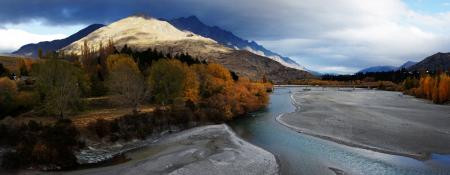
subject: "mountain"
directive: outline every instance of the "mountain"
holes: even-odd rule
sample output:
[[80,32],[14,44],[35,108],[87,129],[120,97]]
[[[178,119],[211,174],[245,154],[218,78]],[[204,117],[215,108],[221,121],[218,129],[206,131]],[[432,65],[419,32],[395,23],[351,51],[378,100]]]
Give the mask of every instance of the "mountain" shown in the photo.
[[440,52],[428,57],[416,64],[410,67],[408,70],[417,71],[429,71],[446,70],[450,70],[450,53],[442,53]]
[[397,69],[397,67],[393,66],[373,66],[375,67],[371,67],[360,70],[358,73],[362,73],[377,72],[386,72],[393,71]]
[[359,73],[377,72],[386,72],[399,70],[405,68],[403,69],[407,69],[416,64],[418,62],[408,61],[398,67],[392,66],[375,66],[363,69],[358,72]]
[[407,62],[403,64],[399,67],[397,68],[400,69],[404,69],[402,68],[407,69],[416,64],[417,64],[417,62],[411,61],[407,61]]
[[287,67],[269,58],[243,50],[237,50],[224,46],[212,39],[195,34],[188,31],[181,31],[166,21],[162,21],[154,18],[138,16],[132,16],[112,23],[95,31],[63,48],[61,50],[68,54],[80,54],[82,47],[86,41],[90,48],[98,49],[100,44],[113,40],[115,47],[119,49],[126,45],[136,50],[144,50],[149,48],[153,48],[166,53],[176,54],[189,52],[187,53],[204,61],[221,64],[240,75],[243,75],[255,80],[260,80],[264,75],[276,83],[285,82],[289,80],[308,78],[313,77],[308,72]]
[[228,47],[233,48],[239,50],[246,50],[251,52],[255,54],[270,58],[280,63],[285,66],[296,69],[303,70],[308,70],[288,57],[284,57],[267,49],[253,41],[245,40],[239,37],[228,31],[222,29],[216,26],[209,26],[200,21],[196,16],[191,16],[186,18],[185,17],[169,20],[167,21],[177,28],[181,30],[191,31],[196,34],[209,38],[213,39],[219,43]]
[[92,32],[104,26],[105,25],[99,24],[93,24],[89,26],[66,38],[58,40],[49,41],[45,41],[34,44],[28,44],[21,47],[16,51],[15,51],[11,54],[17,55],[21,55],[33,57],[38,57],[38,49],[41,48],[44,54],[45,53],[49,51],[56,51],[80,39],[86,36]]

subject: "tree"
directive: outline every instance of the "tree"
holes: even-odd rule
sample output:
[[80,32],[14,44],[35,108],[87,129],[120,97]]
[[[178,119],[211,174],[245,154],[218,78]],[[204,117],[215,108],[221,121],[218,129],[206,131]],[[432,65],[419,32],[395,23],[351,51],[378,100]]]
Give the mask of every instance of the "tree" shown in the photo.
[[43,52],[42,48],[39,48],[38,51],[38,58],[42,59],[43,57]]
[[203,98],[207,98],[216,94],[228,92],[231,92],[231,89],[233,84],[233,80],[230,71],[221,65],[217,64],[210,64],[208,65],[196,65],[195,64],[194,69],[197,73],[200,81],[201,82],[200,87],[200,92]]
[[1,77],[0,80],[0,118],[7,115],[12,111],[14,110],[14,105],[15,97],[16,97],[18,93],[16,83],[12,80],[6,77]]
[[7,76],[9,76],[9,70],[8,69],[4,67],[2,63],[0,63],[0,77]]
[[163,105],[172,103],[181,98],[183,98],[183,95],[186,84],[186,69],[180,61],[172,59],[162,59],[152,64],[150,71],[150,75],[148,79],[148,83],[151,91],[154,96],[155,100]]
[[28,76],[30,71],[31,71],[32,61],[33,60],[27,59],[21,59],[18,66],[20,71],[20,75],[23,76]]
[[107,65],[109,72],[109,74],[106,85],[107,84],[109,89],[112,94],[116,95],[118,101],[126,105],[133,107],[133,112],[135,115],[138,111],[138,108],[141,102],[145,97],[145,86],[144,79],[138,68],[137,64],[132,60],[132,58],[126,55],[110,55],[107,60]]
[[183,94],[185,103],[186,102],[193,102],[191,103],[196,104],[198,103],[200,99],[199,94],[200,83],[198,77],[196,73],[192,68],[187,66],[188,65],[183,64],[183,70],[185,75],[184,86],[184,94]]
[[80,109],[81,104],[80,95],[80,89],[85,88],[83,87],[82,71],[69,62],[55,59],[48,59],[50,60],[43,61],[33,65],[32,70],[32,74],[36,81],[36,86],[41,98],[41,107],[43,111],[51,115],[59,115],[60,118],[64,118],[69,112],[75,112]]
[[439,102],[442,103],[446,102],[450,100],[450,76],[444,73],[443,72],[440,76],[440,82],[438,86],[439,98]]

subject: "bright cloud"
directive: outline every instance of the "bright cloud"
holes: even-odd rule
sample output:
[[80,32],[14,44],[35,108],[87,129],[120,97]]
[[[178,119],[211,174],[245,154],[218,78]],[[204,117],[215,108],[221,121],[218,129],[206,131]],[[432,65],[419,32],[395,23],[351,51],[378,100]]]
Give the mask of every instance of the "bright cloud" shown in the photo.
[[261,40],[260,42],[272,49],[288,55],[307,66],[322,72],[348,73],[364,67],[378,65],[400,65],[409,60],[418,61],[427,56],[439,51],[446,52],[450,47],[450,35],[447,31],[450,26],[450,13],[440,13],[432,15],[420,13],[410,9],[403,2],[393,0],[363,1],[357,0],[341,1],[326,8],[321,7],[328,1],[320,0],[307,5],[306,9],[314,9],[322,15],[308,14],[315,17],[315,20],[307,20],[302,23],[306,25],[324,24],[328,28],[322,28],[315,26],[318,30],[310,32],[306,35],[300,33],[292,36],[288,39]]
[[0,29],[0,38],[2,38],[0,41],[0,52],[10,52],[14,50],[19,48],[21,46],[29,43],[33,43],[42,41],[46,41],[50,40],[59,39],[66,37],[66,35],[62,34],[54,34],[42,35],[30,33],[22,30],[12,29]]
[[0,53],[5,52],[11,52],[16,50],[25,44],[41,42],[42,41],[49,41],[57,39],[61,39],[66,37],[74,33],[84,27],[84,25],[69,25],[61,26],[46,24],[41,20],[31,20],[25,23],[19,23],[15,24],[9,23],[3,25],[0,29],[0,38],[2,38],[0,41]]

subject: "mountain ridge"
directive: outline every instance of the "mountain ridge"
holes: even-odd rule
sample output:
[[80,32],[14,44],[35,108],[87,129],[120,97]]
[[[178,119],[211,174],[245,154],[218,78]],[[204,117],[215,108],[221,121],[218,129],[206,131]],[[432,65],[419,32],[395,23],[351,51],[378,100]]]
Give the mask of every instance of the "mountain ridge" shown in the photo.
[[106,25],[100,24],[92,24],[69,36],[63,39],[54,40],[50,41],[44,41],[36,43],[32,43],[21,46],[18,50],[17,50],[11,53],[14,55],[22,55],[32,57],[38,57],[38,49],[42,49],[42,52],[45,53],[51,51],[56,51],[72,43],[98,29],[105,26]]
[[181,30],[187,30],[202,36],[207,37],[213,39],[221,44],[235,49],[242,50],[246,50],[265,57],[268,57],[280,63],[285,66],[301,70],[309,71],[303,66],[302,66],[288,57],[284,57],[265,48],[254,41],[249,41],[241,38],[237,36],[231,32],[220,28],[216,26],[209,26],[205,24],[201,21],[195,16],[191,16],[187,17],[176,18],[171,20],[165,20],[167,21],[176,27]]
[[362,73],[377,72],[388,72],[393,71],[397,69],[398,68],[394,66],[390,66],[384,65],[386,66],[374,66],[363,69],[359,71],[358,72],[358,73]]
[[95,31],[75,42],[61,49],[64,53],[80,55],[82,47],[85,41],[94,50],[98,49],[100,44],[113,40],[115,47],[119,49],[125,46],[138,50],[143,50],[151,48],[167,53],[176,54],[187,53],[203,61],[221,64],[240,75],[243,75],[254,80],[260,80],[265,76],[276,83],[286,82],[290,80],[308,78],[313,77],[308,72],[287,67],[274,60],[243,50],[236,50],[222,45],[212,39],[201,36],[188,31],[182,31],[165,21],[158,20],[154,18],[135,16],[131,16],[112,23]]
[[439,52],[426,58],[414,65],[409,68],[408,69],[408,70],[415,71],[449,71],[450,69],[450,53],[445,53]]

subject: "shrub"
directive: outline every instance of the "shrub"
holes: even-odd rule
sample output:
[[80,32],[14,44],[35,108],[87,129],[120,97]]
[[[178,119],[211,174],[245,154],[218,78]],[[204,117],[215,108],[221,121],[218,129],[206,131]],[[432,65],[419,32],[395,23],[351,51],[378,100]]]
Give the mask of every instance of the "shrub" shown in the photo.
[[101,119],[97,119],[96,122],[92,122],[88,124],[87,128],[92,132],[96,134],[99,138],[102,138],[106,136],[110,133],[112,132],[112,122],[106,121],[108,120]]
[[28,124],[24,124],[18,127],[11,126],[7,127],[4,126],[0,127],[3,133],[6,133],[8,137],[20,137],[15,140],[8,140],[9,144],[15,146],[15,151],[9,153],[3,157],[2,166],[8,168],[13,168],[33,166],[44,167],[42,168],[64,169],[74,167],[77,163],[74,151],[84,146],[79,140],[79,133],[70,120],[58,120],[54,125],[43,125],[31,120]]
[[1,166],[6,169],[16,169],[20,168],[20,166],[24,164],[23,161],[22,157],[16,152],[8,152],[3,155],[2,165]]

